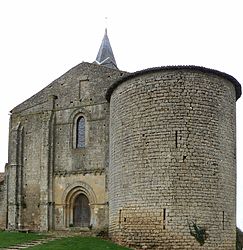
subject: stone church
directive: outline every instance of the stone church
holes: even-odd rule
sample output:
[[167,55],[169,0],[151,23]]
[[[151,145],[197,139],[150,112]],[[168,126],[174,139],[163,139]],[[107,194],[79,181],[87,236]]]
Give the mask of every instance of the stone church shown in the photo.
[[216,70],[195,66],[170,66],[147,69],[133,73],[128,73],[118,69],[106,31],[94,63],[83,62],[68,71],[36,94],[14,108],[11,112],[9,131],[9,156],[4,175],[0,174],[0,227],[12,230],[21,230],[26,229],[39,231],[80,229],[101,230],[108,227],[111,240],[136,249],[172,249],[231,250],[235,248],[236,221],[236,101],[241,95],[241,87],[238,81],[230,75]]

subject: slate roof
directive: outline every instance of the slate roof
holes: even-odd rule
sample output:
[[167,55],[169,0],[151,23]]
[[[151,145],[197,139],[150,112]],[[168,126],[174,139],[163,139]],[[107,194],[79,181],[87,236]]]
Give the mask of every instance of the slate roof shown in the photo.
[[116,62],[111,46],[107,33],[107,28],[105,31],[105,34],[102,41],[99,51],[97,55],[96,60],[95,62],[100,65],[102,65],[110,68],[117,69],[118,69]]

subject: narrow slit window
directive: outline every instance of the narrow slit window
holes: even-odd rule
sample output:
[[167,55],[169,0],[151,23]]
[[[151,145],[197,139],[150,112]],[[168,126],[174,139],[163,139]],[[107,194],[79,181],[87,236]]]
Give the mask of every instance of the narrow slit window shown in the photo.
[[76,140],[76,148],[84,148],[85,146],[85,120],[83,116],[82,116],[78,118],[77,123]]
[[121,214],[122,210],[120,208],[119,213],[119,227],[121,223]]
[[224,231],[225,228],[225,212],[223,210],[222,217],[222,225]]
[[163,211],[163,229],[167,228],[166,227],[166,208],[164,208]]
[[122,212],[120,208],[119,213],[119,228],[121,228],[121,216],[122,216],[121,212]]
[[175,147],[178,148],[178,131],[175,131]]

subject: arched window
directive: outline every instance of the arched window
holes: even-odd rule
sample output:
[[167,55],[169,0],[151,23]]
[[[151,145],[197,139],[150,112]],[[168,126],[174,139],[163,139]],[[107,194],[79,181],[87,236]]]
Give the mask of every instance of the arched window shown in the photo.
[[83,116],[82,116],[77,119],[76,130],[76,148],[84,148],[85,146],[85,120]]

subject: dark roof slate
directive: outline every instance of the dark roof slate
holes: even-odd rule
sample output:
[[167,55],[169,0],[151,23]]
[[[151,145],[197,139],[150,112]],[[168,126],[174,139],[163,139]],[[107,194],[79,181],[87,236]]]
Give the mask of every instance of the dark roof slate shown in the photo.
[[109,68],[118,69],[114,55],[112,49],[107,33],[107,29],[105,30],[105,34],[104,36],[98,53],[95,61],[97,64],[105,66]]

